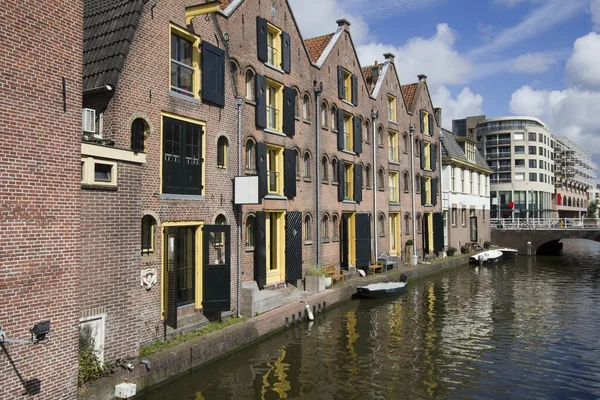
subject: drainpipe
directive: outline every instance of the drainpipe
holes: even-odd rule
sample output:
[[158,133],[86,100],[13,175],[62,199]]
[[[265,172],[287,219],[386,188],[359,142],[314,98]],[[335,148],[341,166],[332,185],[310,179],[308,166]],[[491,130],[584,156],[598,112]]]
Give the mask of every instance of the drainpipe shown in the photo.
[[416,235],[416,219],[415,196],[415,185],[414,162],[414,137],[415,125],[410,123],[409,128],[411,144],[411,183],[412,191],[411,195],[412,201],[412,212],[413,234],[413,248],[412,265],[417,265],[418,263]]
[[378,145],[376,135],[376,121],[378,118],[378,111],[373,110],[371,111],[372,127],[372,137],[373,159],[373,166],[372,170],[373,180],[373,216],[374,226],[373,237],[374,247],[374,261],[377,262],[378,252],[378,245],[377,241],[378,237],[378,227],[377,204],[377,193],[378,189],[377,178],[377,173],[378,169],[376,161],[376,154]]
[[323,83],[314,81],[315,103],[315,114],[316,150],[315,162],[316,168],[316,241],[317,245],[316,248],[316,263],[317,267],[321,267],[321,245],[322,247],[321,238],[321,211],[320,192],[321,182],[320,159],[320,101],[323,88]]
[[[242,317],[240,308],[241,304],[241,269],[242,225],[242,220],[243,216],[242,211],[242,206],[241,204],[237,206],[238,221],[237,228],[237,302],[237,311],[238,317]],[[238,139],[238,168],[237,175],[241,177],[242,171],[241,172],[242,151],[242,106],[244,102],[244,97],[236,97],[236,104],[238,123],[237,129]]]

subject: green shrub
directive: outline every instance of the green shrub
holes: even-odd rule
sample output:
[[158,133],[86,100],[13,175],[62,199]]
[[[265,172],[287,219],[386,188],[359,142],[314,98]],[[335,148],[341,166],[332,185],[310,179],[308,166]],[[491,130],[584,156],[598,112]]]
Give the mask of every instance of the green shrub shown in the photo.
[[485,241],[484,243],[484,247],[485,249],[489,249],[491,245],[491,242],[489,241]]
[[447,250],[447,254],[448,256],[452,256],[456,253],[457,249],[453,247],[449,247]]
[[410,239],[406,241],[406,246],[412,246],[414,243],[412,239]]
[[306,271],[305,275],[308,276],[317,276],[326,277],[329,275],[323,270],[315,266],[310,266]]
[[114,364],[108,362],[102,363],[99,359],[94,348],[94,340],[91,334],[91,328],[88,326],[84,326],[80,329],[79,338],[79,355],[78,378],[78,387],[80,388],[84,387],[86,383],[90,382],[109,375],[114,372]]
[[461,253],[463,254],[467,254],[469,251],[469,246],[465,245],[461,246]]

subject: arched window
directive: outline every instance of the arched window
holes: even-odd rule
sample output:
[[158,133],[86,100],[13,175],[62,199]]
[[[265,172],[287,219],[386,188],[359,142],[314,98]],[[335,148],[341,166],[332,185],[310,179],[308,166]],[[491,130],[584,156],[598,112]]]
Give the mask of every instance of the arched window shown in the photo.
[[420,156],[420,143],[418,138],[416,138],[415,141],[415,154],[416,156]]
[[298,149],[295,149],[296,157],[296,179],[299,180],[300,178],[300,167],[301,157],[300,153]]
[[250,247],[254,247],[255,245],[255,216],[253,215],[249,215],[246,220],[246,243],[245,241],[246,246]]
[[131,150],[135,152],[142,152],[146,151],[146,138],[148,131],[148,125],[146,121],[142,118],[136,118],[133,122],[131,126]]
[[226,225],[227,221],[226,217],[222,214],[220,214],[216,217],[215,221],[215,225]]
[[417,233],[421,234],[421,215],[419,214],[417,214],[416,221],[417,229]]
[[329,181],[328,170],[329,172],[329,164],[328,160],[326,156],[323,156],[321,164],[321,169],[322,169],[321,173],[322,177],[322,181],[327,182]]
[[384,127],[380,126],[378,127],[377,136],[377,142],[378,146],[383,146],[384,139],[383,128]]
[[420,177],[418,174],[415,178],[415,193],[420,193],[421,186],[420,181]]
[[310,179],[310,154],[307,152],[305,152],[304,157],[304,178],[306,179]]
[[368,119],[366,119],[365,124],[365,143],[370,143],[370,138],[372,134],[370,127],[370,123]]
[[296,118],[300,118],[300,103],[299,101],[300,97],[299,93],[297,89],[293,89],[295,90],[295,116]]
[[365,168],[365,177],[366,187],[367,189],[371,189],[371,169],[370,165],[367,165]]
[[246,99],[252,101],[254,100],[254,73],[251,69],[247,69],[245,75]]
[[[224,239],[225,237],[223,232],[219,232],[214,234],[214,240],[213,247],[216,252],[216,256],[217,260],[214,264],[225,264],[225,253],[224,255],[225,247],[225,243]],[[215,225],[226,225],[227,221],[226,217],[222,214],[219,214],[215,220]]]
[[311,218],[310,214],[307,214],[304,219],[304,240],[306,241],[310,241],[312,236],[311,227]]
[[154,239],[156,227],[156,222],[154,218],[150,215],[146,215],[142,218],[141,237],[141,255],[149,255],[154,253]]
[[322,103],[321,104],[321,108],[320,112],[321,124],[322,127],[327,127],[327,112],[328,108],[326,103],[324,102]]
[[339,238],[339,220],[338,216],[334,214],[332,218],[332,229],[333,227],[332,237],[334,240]]
[[408,172],[404,172],[403,177],[403,182],[404,192],[407,193],[410,191],[409,182],[409,176]]
[[385,218],[384,214],[380,214],[378,218],[378,232],[379,236],[385,236]]
[[407,153],[408,151],[409,143],[408,139],[408,135],[405,133],[403,135],[403,142],[404,152]]
[[323,217],[322,222],[322,227],[321,231],[322,235],[322,239],[328,239],[329,237],[329,218],[327,214],[326,213]]
[[230,68],[231,72],[234,77],[236,76],[238,70],[238,66],[236,62],[233,60],[231,60],[230,63]]
[[223,136],[222,136],[218,138],[217,147],[217,164],[218,168],[226,168],[227,163],[227,159],[228,143],[227,138]]
[[333,131],[337,130],[337,109],[335,105],[331,107],[331,128]]
[[334,158],[331,163],[332,165],[332,182],[334,183],[338,183],[338,163],[337,159]]
[[382,168],[378,170],[378,176],[377,180],[378,180],[377,184],[378,186],[378,190],[383,191],[384,189],[384,171]]
[[310,99],[308,94],[305,94],[303,98],[303,104],[302,115],[304,120],[309,120],[310,116]]
[[255,172],[255,144],[253,139],[247,139],[246,144],[246,153],[245,168],[247,172]]
[[407,212],[404,216],[404,220],[405,234],[408,235],[410,234],[410,217],[408,213]]

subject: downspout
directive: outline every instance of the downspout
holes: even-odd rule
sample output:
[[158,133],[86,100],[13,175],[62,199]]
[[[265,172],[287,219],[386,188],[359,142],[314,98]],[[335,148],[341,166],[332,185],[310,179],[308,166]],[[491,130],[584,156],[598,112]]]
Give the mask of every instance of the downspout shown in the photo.
[[417,251],[416,232],[416,219],[415,196],[415,185],[414,162],[414,134],[415,128],[414,124],[410,124],[409,128],[411,143],[411,183],[412,191],[411,195],[412,201],[412,214],[413,236],[413,248],[412,265],[417,265],[418,261]]
[[[243,216],[242,211],[242,204],[236,206],[237,208],[238,219],[237,230],[237,282],[237,311],[238,317],[241,317],[241,265],[242,229],[242,220]],[[241,176],[242,144],[242,106],[244,102],[244,98],[238,96],[236,99],[236,105],[238,122],[237,126],[238,146],[238,167],[237,176]]]
[[372,177],[373,185],[373,216],[374,226],[373,237],[374,247],[373,245],[374,253],[374,261],[377,262],[378,252],[378,241],[377,243],[378,234],[377,195],[378,188],[377,183],[377,171],[376,154],[378,145],[376,141],[376,121],[378,118],[378,111],[373,110],[371,111],[372,127],[372,137],[373,159]]
[[321,267],[321,245],[322,247],[321,238],[321,209],[320,192],[321,182],[320,159],[320,101],[323,88],[323,83],[314,81],[315,103],[315,114],[316,150],[315,160],[316,170],[316,244],[317,242],[316,250],[316,266]]

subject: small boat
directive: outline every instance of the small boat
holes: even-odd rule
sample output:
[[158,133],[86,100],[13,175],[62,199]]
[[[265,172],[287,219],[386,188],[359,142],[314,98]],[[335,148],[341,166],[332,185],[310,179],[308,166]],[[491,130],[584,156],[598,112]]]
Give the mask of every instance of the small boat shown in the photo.
[[475,264],[481,264],[485,263],[489,264],[497,262],[503,255],[502,251],[498,250],[487,250],[474,255],[469,258],[470,263]]
[[510,248],[498,248],[494,250],[498,250],[502,252],[502,258],[505,259],[512,259],[517,257],[518,255],[518,250]]
[[380,298],[394,295],[399,293],[403,291],[407,284],[406,282],[385,282],[381,283],[370,284],[365,286],[358,286],[356,294],[360,297],[367,298]]

